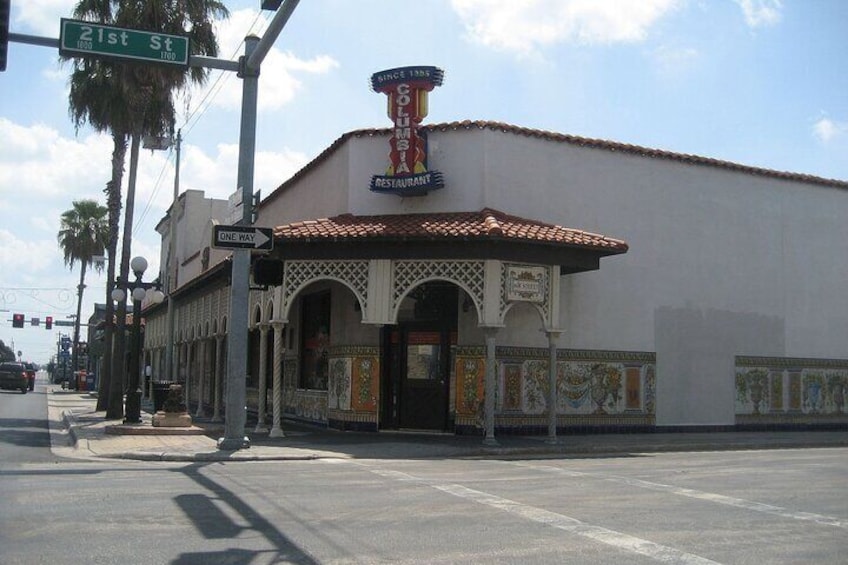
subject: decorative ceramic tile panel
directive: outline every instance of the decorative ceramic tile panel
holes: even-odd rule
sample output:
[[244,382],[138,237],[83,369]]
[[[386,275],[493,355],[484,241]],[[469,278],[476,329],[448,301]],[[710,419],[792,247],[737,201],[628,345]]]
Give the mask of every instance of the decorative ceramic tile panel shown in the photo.
[[352,361],[352,410],[357,411],[376,412],[377,408],[378,390],[380,367],[377,355],[365,357],[354,357]]
[[753,423],[760,421],[795,423],[799,416],[804,416],[806,421],[814,422],[823,419],[848,420],[845,407],[848,390],[848,360],[750,357],[736,357],[735,387],[736,391],[735,408],[738,422]]
[[477,418],[482,406],[484,397],[485,359],[483,355],[483,348],[459,347],[456,354],[456,414]]
[[[583,350],[557,350],[557,414],[610,415],[632,412],[653,414],[655,407],[655,357],[654,353]],[[503,403],[497,408],[504,412],[514,410],[514,400],[520,395],[520,412],[530,415],[539,415],[548,413],[549,381],[548,349],[499,347],[497,353],[502,372]],[[515,392],[517,380],[520,380],[519,395]]]
[[350,359],[346,358],[331,358],[329,362],[329,378],[327,399],[328,401],[328,408],[341,410],[343,411],[350,410],[351,400],[351,366]]

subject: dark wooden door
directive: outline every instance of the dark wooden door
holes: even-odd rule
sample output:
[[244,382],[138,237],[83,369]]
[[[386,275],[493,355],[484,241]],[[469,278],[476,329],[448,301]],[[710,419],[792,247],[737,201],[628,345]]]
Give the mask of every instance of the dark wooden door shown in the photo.
[[401,371],[400,390],[399,425],[402,428],[444,431],[447,424],[447,406],[449,374],[448,370],[449,352],[446,331],[405,328],[401,331],[400,350]]

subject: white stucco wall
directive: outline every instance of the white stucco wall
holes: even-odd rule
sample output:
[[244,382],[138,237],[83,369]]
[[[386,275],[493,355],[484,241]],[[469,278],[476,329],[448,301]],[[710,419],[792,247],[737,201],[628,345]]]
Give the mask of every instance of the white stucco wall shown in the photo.
[[734,355],[843,358],[848,354],[848,295],[842,288],[848,277],[848,257],[842,245],[848,235],[848,194],[842,189],[693,164],[582,147],[486,130],[486,205],[509,213],[622,238],[631,245],[627,255],[603,259],[600,271],[564,277],[561,295],[563,326],[567,331],[560,345],[575,348],[657,351],[657,424],[729,424],[734,422]]
[[325,218],[348,212],[347,205],[347,197],[349,182],[349,152],[351,148],[347,145],[343,145],[325,159],[319,166],[305,173],[301,179],[290,185],[276,198],[266,198],[259,210],[256,226],[273,227],[307,219]]

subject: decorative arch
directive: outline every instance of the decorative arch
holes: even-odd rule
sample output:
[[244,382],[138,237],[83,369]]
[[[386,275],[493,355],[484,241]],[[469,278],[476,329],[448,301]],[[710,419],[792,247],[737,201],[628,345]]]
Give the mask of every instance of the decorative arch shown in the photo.
[[393,286],[391,310],[392,320],[396,322],[401,302],[413,289],[425,283],[438,280],[452,283],[463,289],[470,297],[475,307],[479,322],[483,322],[482,307],[484,298],[485,276],[485,261],[433,261],[402,260],[393,262]]
[[392,317],[393,322],[397,322],[400,308],[403,300],[418,288],[426,284],[433,282],[446,282],[455,285],[464,291],[471,299],[478,317],[478,321],[482,321],[482,306],[475,298],[467,286],[458,280],[437,276],[424,278],[417,281],[411,286],[407,287],[403,295],[399,296],[393,304]]
[[265,310],[264,321],[269,322],[274,319],[274,298],[269,298],[266,304]]
[[347,287],[353,293],[364,313],[368,304],[368,289],[369,267],[368,261],[310,261],[292,261],[286,263],[281,310],[282,318],[287,319],[295,299],[302,290],[311,284],[326,280],[337,282]]

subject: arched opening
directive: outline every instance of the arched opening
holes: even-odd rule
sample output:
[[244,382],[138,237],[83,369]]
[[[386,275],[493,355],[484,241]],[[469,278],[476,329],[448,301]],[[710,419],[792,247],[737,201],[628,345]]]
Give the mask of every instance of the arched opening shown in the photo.
[[383,328],[382,343],[383,361],[380,425],[381,429],[410,429],[446,431],[452,428],[454,415],[451,409],[450,393],[453,388],[452,377],[453,349],[457,342],[457,332],[460,292],[455,284],[443,281],[430,281],[413,288],[403,299],[397,314],[397,325]]

